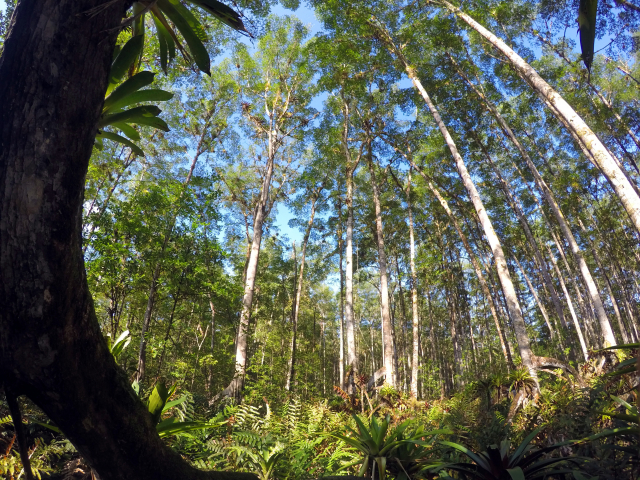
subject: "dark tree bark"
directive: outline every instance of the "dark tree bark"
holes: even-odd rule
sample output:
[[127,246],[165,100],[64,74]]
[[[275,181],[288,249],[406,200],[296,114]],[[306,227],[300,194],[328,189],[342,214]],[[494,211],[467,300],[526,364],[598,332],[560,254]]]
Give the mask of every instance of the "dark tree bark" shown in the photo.
[[81,247],[81,228],[84,183],[106,88],[107,79],[118,27],[129,2],[125,0],[22,0],[18,5],[0,64],[0,272],[0,379],[15,393],[28,396],[58,425],[102,479],[159,479],[256,478],[249,474],[207,473],[193,469],[159,439],[150,416],[112,357],[98,325],[86,279]]

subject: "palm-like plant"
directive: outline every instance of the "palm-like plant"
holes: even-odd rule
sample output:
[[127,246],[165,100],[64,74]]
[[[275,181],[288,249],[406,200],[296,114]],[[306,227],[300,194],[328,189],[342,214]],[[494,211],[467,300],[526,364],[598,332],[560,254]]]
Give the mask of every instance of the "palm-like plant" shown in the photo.
[[[545,458],[545,455],[563,446],[573,443],[572,441],[565,442],[542,448],[530,445],[531,441],[537,436],[544,426],[532,431],[514,451],[510,452],[510,440],[503,440],[499,446],[495,445],[489,446],[486,451],[477,454],[464,446],[457,443],[444,441],[440,442],[461,452],[469,458],[473,463],[459,463],[449,464],[442,467],[446,470],[458,472],[464,480],[524,480],[543,479],[555,475],[561,477],[574,472],[575,468],[560,468],[569,463],[577,464],[576,458]],[[448,475],[442,478],[453,478]]]
[[424,431],[421,426],[410,433],[406,433],[412,422],[408,420],[389,430],[391,421],[389,414],[379,422],[373,415],[368,426],[354,413],[353,417],[357,426],[357,430],[347,427],[349,436],[337,433],[331,435],[342,440],[348,445],[357,450],[359,458],[343,466],[344,469],[361,464],[358,476],[367,476],[373,479],[385,480],[387,469],[402,479],[418,478],[428,469],[439,464],[428,462],[426,447],[430,445],[425,441],[425,437],[432,437],[438,434],[451,433],[445,430]]

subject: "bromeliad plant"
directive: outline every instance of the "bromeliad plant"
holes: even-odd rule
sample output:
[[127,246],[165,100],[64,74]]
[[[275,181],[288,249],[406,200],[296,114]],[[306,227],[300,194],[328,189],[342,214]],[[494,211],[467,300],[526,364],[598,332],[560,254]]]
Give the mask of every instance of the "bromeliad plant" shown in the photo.
[[357,430],[347,426],[347,435],[333,432],[332,437],[340,439],[357,451],[358,458],[342,467],[341,470],[361,464],[358,475],[380,480],[385,480],[387,471],[391,472],[395,477],[404,480],[412,478],[423,478],[428,469],[440,465],[440,462],[433,462],[428,459],[428,448],[431,444],[425,439],[441,434],[448,434],[452,432],[444,430],[425,431],[422,427],[409,431],[412,421],[408,420],[389,430],[391,421],[389,415],[379,421],[373,415],[368,426],[354,413],[353,418],[357,426]]
[[[444,465],[441,469],[459,473],[458,478],[469,480],[528,480],[552,478],[562,478],[566,475],[574,473],[578,469],[574,468],[570,469],[565,467],[568,463],[577,466],[577,458],[545,458],[545,455],[554,451],[563,446],[569,445],[576,442],[569,441],[542,448],[538,448],[530,444],[545,426],[541,426],[529,434],[519,446],[511,453],[510,440],[504,440],[498,445],[490,445],[485,452],[476,453],[461,444],[445,441],[439,442],[461,452],[469,458],[473,463],[456,463]],[[453,479],[451,476],[441,474],[441,478]]]
[[[138,72],[141,63],[146,30],[145,21],[147,14],[151,15],[154,23],[160,51],[160,64],[166,74],[169,63],[173,60],[177,48],[188,62],[194,61],[201,71],[210,74],[210,56],[204,44],[208,37],[203,26],[190,9],[185,6],[178,0],[142,0],[133,3],[130,17],[125,20],[122,26],[131,26],[131,37],[122,48],[116,47],[109,77],[109,84],[96,139],[96,148],[102,149],[104,138],[128,146],[136,155],[143,156],[144,152],[135,142],[140,140],[140,135],[132,125],[144,125],[167,131],[169,130],[167,124],[157,116],[162,112],[156,105],[141,105],[125,110],[124,107],[146,102],[165,101],[172,98],[174,94],[158,89],[142,89],[152,83],[155,73],[148,71]],[[187,0],[190,4],[200,8],[237,31],[248,34],[238,13],[226,5],[216,0]],[[124,136],[104,128],[118,129]],[[178,32],[188,47],[183,46]],[[126,75],[130,78],[123,82]]]
[[[147,14],[151,15],[156,30],[156,34],[159,45],[162,70],[166,72],[168,65],[175,56],[176,46],[187,61],[194,61],[200,70],[208,74],[210,73],[210,57],[203,43],[207,40],[207,35],[201,23],[191,11],[178,0],[141,0],[133,3],[132,14],[124,23],[131,25],[133,35],[144,37],[145,33],[145,19]],[[198,7],[240,33],[249,35],[238,13],[226,5],[216,0],[187,0],[189,4]],[[178,33],[182,36],[187,48],[183,47]]]
[[[147,125],[165,131],[169,131],[167,124],[157,116],[162,112],[157,105],[145,105],[144,102],[161,101],[167,101],[173,97],[172,93],[159,89],[143,89],[153,82],[155,74],[149,71],[135,72],[137,68],[136,63],[143,49],[143,38],[140,34],[128,40],[122,48],[116,47],[115,57],[110,70],[110,81],[98,126],[99,130],[96,136],[96,148],[102,149],[104,139],[120,143],[128,147],[137,155],[144,156],[143,150],[134,142],[139,141],[141,137],[134,125]],[[132,75],[126,81],[122,81],[127,74]],[[124,136],[114,132],[113,129],[121,132]],[[112,131],[105,130],[105,127],[110,127]],[[132,108],[124,108],[138,104]]]

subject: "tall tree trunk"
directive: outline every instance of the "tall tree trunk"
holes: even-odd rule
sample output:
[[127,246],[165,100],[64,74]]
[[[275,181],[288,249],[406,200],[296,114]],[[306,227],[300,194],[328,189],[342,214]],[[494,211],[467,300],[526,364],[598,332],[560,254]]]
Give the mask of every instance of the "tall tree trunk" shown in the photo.
[[582,351],[584,360],[588,360],[588,347],[584,338],[581,327],[574,308],[573,304],[562,275],[554,256],[549,247],[547,245],[548,252],[562,290],[565,296],[568,306],[580,344]]
[[[610,101],[600,92],[596,86],[587,79],[585,82],[584,78],[582,81],[586,83],[596,95],[602,103],[615,118],[633,141],[638,149],[640,146],[640,140],[628,126],[624,120],[614,108]],[[571,60],[548,39],[544,37],[537,31],[531,31],[540,41],[549,47],[561,58],[569,65],[571,65]],[[627,156],[637,172],[640,173],[638,166],[634,158],[630,155]],[[613,136],[617,139],[617,136],[613,128],[606,122],[604,122],[609,129]],[[595,108],[599,111],[598,107],[594,100],[590,97]],[[625,154],[629,153],[623,147],[621,143],[619,143]]]
[[[529,223],[517,199],[512,193],[509,185],[503,177],[479,138],[474,134],[475,138],[482,150],[488,162],[499,179],[500,185],[520,224],[530,245],[536,260],[540,267],[543,278],[550,292],[553,303],[558,317],[563,325],[565,324],[564,313],[559,299],[548,270],[546,262],[544,262],[536,241],[531,230]],[[510,129],[503,120],[505,129],[513,135]],[[521,145],[514,136],[513,136],[514,144]],[[501,119],[499,112],[495,108],[495,115]],[[527,157],[526,151],[522,150]]]
[[394,51],[403,62],[407,73],[412,82],[423,98],[434,118],[455,161],[461,179],[473,203],[490,246],[494,257],[499,278],[513,324],[523,365],[527,368],[533,378],[537,381],[537,375],[533,360],[533,354],[522,313],[508,269],[502,246],[485,209],[479,194],[462,158],[458,152],[455,143],[435,106],[417,76],[414,69],[409,65],[404,56],[399,50]]
[[[323,187],[321,187],[313,193],[310,217],[307,226],[303,240],[301,253],[300,266],[298,276],[295,300],[292,316],[292,336],[290,352],[290,359],[285,388],[287,391],[291,390],[291,386],[295,381],[295,361],[297,337],[297,328],[299,315],[299,311],[302,293],[304,266],[305,266],[306,250],[313,224],[316,208],[318,198]],[[294,244],[294,256],[295,254],[295,242]]]
[[413,169],[415,169],[424,179],[429,189],[437,199],[447,214],[460,238],[467,252],[483,292],[489,303],[490,308],[500,342],[507,367],[509,370],[513,365],[510,349],[505,340],[504,332],[498,316],[490,289],[484,275],[476,254],[472,248],[455,215],[450,208],[447,201],[435,186],[431,180],[414,162],[411,153],[406,154],[394,146],[395,150],[403,155]]
[[477,94],[481,97],[487,107],[496,119],[502,129],[516,147],[525,161],[534,178],[536,184],[542,193],[547,203],[554,215],[566,240],[569,244],[586,286],[591,300],[595,308],[597,318],[603,333],[605,343],[609,346],[616,345],[616,341],[598,291],[597,287],[586,262],[564,215],[552,192],[540,174],[532,160],[511,129],[494,105],[489,102],[483,94],[472,85]]
[[[593,160],[610,182],[637,231],[640,232],[640,198],[632,186],[629,180],[607,149],[584,121],[566,101],[521,57],[503,41],[466,14],[446,0],[441,0],[447,9],[456,15],[477,32],[504,55],[519,74],[546,103],[551,106],[554,113],[579,140],[592,156]],[[602,330],[612,346],[616,344],[610,342],[613,333]]]
[[394,347],[390,309],[388,285],[387,259],[384,244],[384,239],[381,208],[378,185],[376,179],[372,156],[371,143],[372,139],[368,137],[368,153],[367,157],[372,188],[375,211],[376,225],[376,235],[380,280],[380,293],[381,313],[383,329],[385,333],[383,337],[383,358],[386,376],[386,383],[395,388],[397,383],[394,357]]
[[419,331],[418,300],[417,287],[417,276],[415,262],[415,247],[414,230],[411,197],[411,168],[408,174],[407,186],[405,192],[407,204],[408,221],[409,225],[410,255],[411,283],[412,309],[412,343],[411,372],[410,392],[413,397],[418,397],[418,377],[419,371],[418,367]]
[[[345,352],[344,348],[345,342],[345,307],[344,303],[345,277],[343,266],[343,247],[342,230],[340,226],[338,229],[338,237],[340,280],[340,313],[339,336],[339,381],[338,383],[341,389],[346,389],[344,369],[345,363]],[[341,226],[341,204],[339,207],[339,223]]]
[[241,314],[237,335],[235,361],[235,372],[234,377],[228,386],[219,394],[210,401],[212,402],[221,397],[232,396],[240,400],[244,384],[247,360],[247,338],[255,287],[264,221],[268,215],[273,204],[270,200],[270,189],[275,160],[275,133],[273,129],[269,129],[268,138],[268,157],[259,200],[254,211],[253,234],[249,258],[247,265]]
[[33,401],[57,425],[101,478],[110,480],[229,479],[254,479],[251,474],[202,472],[193,468],[159,438],[149,413],[109,351],[97,319],[87,283],[81,249],[83,197],[84,184],[106,89],[117,33],[128,5],[128,1],[76,0],[33,0],[18,3],[0,61],[0,234],[0,376],[6,388]]
[[622,339],[624,343],[629,343],[629,338],[628,333],[623,321],[618,304],[613,292],[609,278],[600,259],[597,249],[590,237],[581,219],[578,219],[579,224],[590,246],[596,265],[604,277],[605,279],[605,285],[609,294],[617,321]]
[[346,259],[345,286],[346,293],[345,304],[346,343],[347,345],[347,359],[346,363],[349,371],[349,382],[346,386],[351,394],[355,393],[355,388],[354,379],[358,372],[358,368],[355,341],[355,329],[353,289],[353,208],[354,185],[353,176],[361,157],[361,151],[357,158],[353,160],[349,147],[348,140],[349,131],[350,113],[348,101],[343,96],[344,125],[342,135],[342,142],[347,163],[346,168],[346,179],[347,193],[346,197],[347,211],[346,248],[345,255]]
[[294,291],[291,312],[292,334],[290,345],[289,358],[287,369],[285,385],[285,390],[290,391],[292,379],[295,373],[295,354],[297,347],[297,320],[296,313],[298,286],[298,282],[297,275],[298,271],[297,262],[297,254],[295,240],[292,245],[292,252],[294,263],[293,275]]

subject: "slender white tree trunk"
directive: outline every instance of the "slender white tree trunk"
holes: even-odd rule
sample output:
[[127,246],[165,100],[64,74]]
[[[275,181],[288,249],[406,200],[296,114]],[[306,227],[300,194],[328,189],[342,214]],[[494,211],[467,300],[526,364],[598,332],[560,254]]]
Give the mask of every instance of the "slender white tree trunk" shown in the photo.
[[588,359],[588,348],[584,337],[582,331],[574,306],[568,291],[561,272],[553,255],[549,247],[547,245],[548,252],[553,266],[559,281],[562,290],[565,296],[568,306],[581,347],[584,360]]
[[[564,312],[549,273],[546,262],[543,262],[542,257],[532,233],[525,215],[516,198],[512,194],[508,184],[504,179],[488,153],[481,144],[485,156],[499,179],[501,186],[515,213],[522,227],[526,237],[532,248],[535,257],[540,266],[542,275],[549,290],[554,307],[562,325],[565,324]],[[502,129],[515,146],[530,167],[534,167],[528,154],[519,141],[496,107],[487,100],[484,94],[480,91],[467,79],[467,81],[482,100],[493,115]],[[539,179],[534,175],[537,184]],[[460,74],[466,79],[461,71]]]
[[[629,180],[605,146],[584,121],[566,101],[520,56],[503,41],[458,8],[453,5],[446,0],[441,0],[442,4],[466,23],[497,49],[506,57],[519,74],[548,105],[553,106],[552,110],[558,117],[579,140],[590,153],[593,160],[610,182],[638,232],[640,232],[640,198],[632,186]],[[603,330],[606,341],[608,336],[609,332]],[[615,341],[610,345],[615,345]]]
[[[345,313],[344,298],[345,278],[343,266],[343,255],[344,257],[343,248],[342,231],[339,227],[338,234],[339,237],[338,242],[338,247],[340,251],[339,257],[340,265],[340,311],[339,340],[340,343],[339,348],[339,385],[342,389],[346,388],[344,379],[345,375],[344,369],[345,361],[345,352],[344,348],[345,340]],[[341,211],[339,217],[341,219]]]
[[397,383],[394,357],[394,347],[390,309],[388,283],[387,260],[384,243],[384,236],[381,213],[381,208],[378,185],[376,179],[371,150],[371,138],[369,138],[368,149],[369,147],[368,157],[369,169],[374,201],[376,220],[376,236],[378,252],[378,258],[380,278],[380,293],[381,313],[384,335],[383,337],[384,365],[386,372],[386,383],[395,388]]
[[274,142],[275,132],[271,128],[268,134],[268,155],[266,168],[261,188],[261,195],[254,211],[253,234],[247,266],[241,314],[237,335],[235,360],[236,364],[234,378],[220,395],[240,398],[241,393],[244,386],[244,379],[246,371],[247,355],[247,338],[258,266],[261,242],[263,231],[263,225],[270,208],[269,194],[275,161],[275,153]]
[[412,344],[411,367],[410,393],[412,397],[418,398],[419,350],[419,325],[418,304],[417,281],[417,275],[415,263],[415,244],[411,197],[411,168],[408,174],[408,183],[405,191],[407,204],[410,243],[410,258],[411,284],[412,312]]
[[[496,119],[502,129],[516,147],[525,161],[534,178],[536,184],[542,193],[548,205],[552,211],[570,247],[583,278],[603,334],[605,345],[610,346],[616,345],[615,337],[605,310],[597,287],[575,238],[552,192],[540,174],[532,160],[496,107],[488,101],[484,95],[472,86]],[[527,235],[529,239],[530,230]],[[528,229],[524,229],[526,234]]]
[[[317,202],[320,191],[318,190],[313,194],[310,216],[303,240],[301,253],[300,266],[296,288],[295,304],[294,305],[292,328],[292,337],[290,349],[290,358],[285,389],[289,391],[293,382],[295,381],[295,358],[297,346],[297,329],[302,291],[303,283],[303,275],[305,264],[306,254],[306,250],[313,224]],[[295,252],[295,242],[294,244],[294,254]]]
[[492,299],[492,295],[478,259],[460,225],[455,215],[450,208],[447,201],[433,183],[415,163],[411,156],[403,154],[411,166],[422,176],[431,192],[432,192],[442,206],[457,232],[467,252],[483,292],[487,299],[501,345],[508,370],[513,364],[510,350],[505,339],[505,335],[496,310],[495,305]]
[[343,97],[344,125],[342,134],[342,142],[347,163],[346,170],[346,179],[347,193],[346,197],[347,213],[346,245],[345,254],[346,259],[345,278],[345,318],[347,353],[347,367],[350,371],[349,377],[350,379],[346,386],[350,394],[355,393],[355,387],[354,380],[358,370],[355,337],[354,301],[353,294],[353,207],[354,185],[353,177],[360,159],[360,155],[353,161],[349,147],[348,140],[350,116],[349,104]]
[[459,174],[477,212],[482,227],[492,250],[499,278],[513,324],[523,365],[527,368],[533,378],[537,381],[537,373],[533,362],[534,358],[531,348],[524,319],[508,269],[502,246],[490,220],[479,194],[462,158],[458,152],[455,143],[435,106],[412,68],[403,57],[400,58],[404,61],[406,71],[427,105],[449,148],[455,161]]

